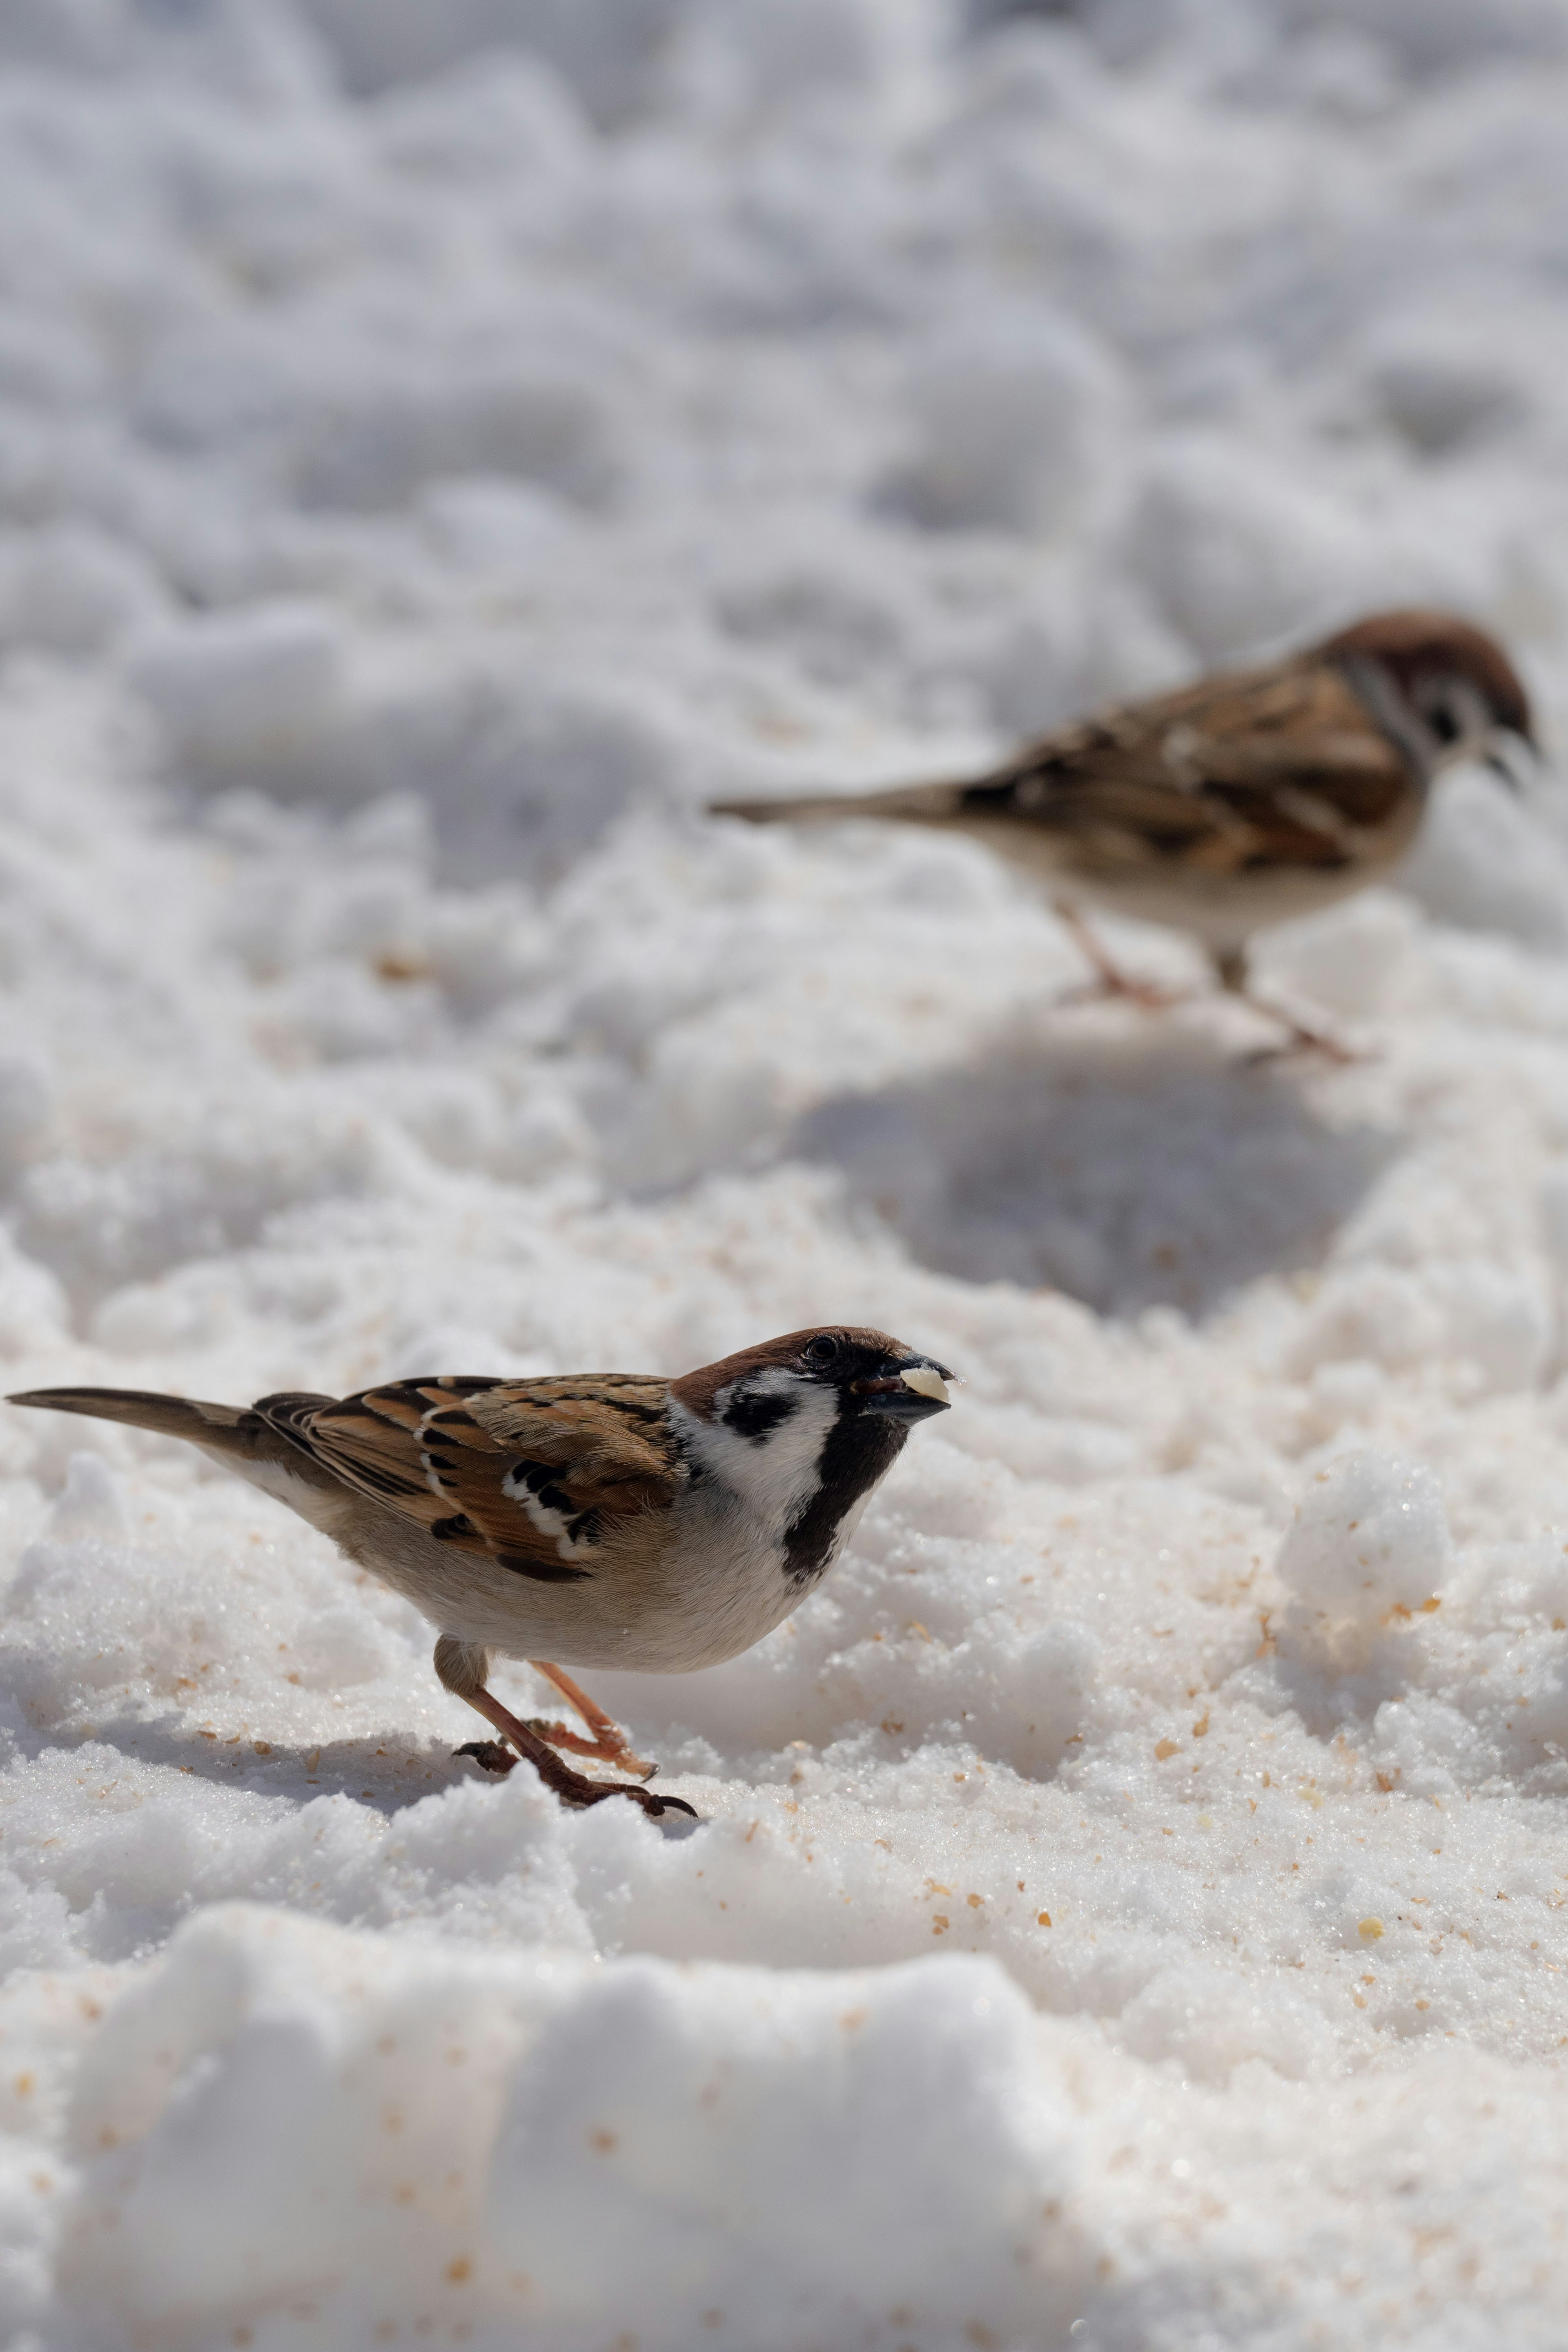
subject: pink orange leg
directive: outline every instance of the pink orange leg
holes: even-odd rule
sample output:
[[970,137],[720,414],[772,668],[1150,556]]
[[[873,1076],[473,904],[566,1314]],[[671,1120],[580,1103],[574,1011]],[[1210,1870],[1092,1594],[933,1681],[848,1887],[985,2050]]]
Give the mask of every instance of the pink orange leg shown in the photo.
[[1344,1045],[1332,1032],[1306,1023],[1280,1005],[1256,993],[1250,984],[1245,948],[1217,951],[1214,960],[1221,985],[1286,1032],[1286,1042],[1279,1046],[1264,1048],[1248,1057],[1251,1062],[1265,1062],[1296,1051],[1316,1052],[1335,1064],[1350,1065],[1367,1058]]
[[[679,1799],[654,1793],[632,1782],[592,1780],[572,1769],[535,1730],[514,1716],[486,1686],[491,1654],[480,1646],[444,1634],[435,1644],[434,1664],[440,1682],[480,1713],[520,1757],[531,1763],[546,1785],[568,1806],[589,1807],[614,1795],[624,1794],[654,1818],[673,1810],[697,1818],[693,1808]],[[456,1752],[470,1755],[486,1769],[503,1776],[514,1769],[516,1758],[498,1741],[472,1742]]]
[[1165,1010],[1187,1000],[1191,991],[1164,989],[1155,983],[1139,981],[1124,973],[1102,941],[1074,906],[1064,900],[1052,900],[1052,909],[1092,968],[1095,979],[1088,987],[1074,991],[1071,1001],[1092,997],[1113,997],[1131,1002],[1148,1011]]
[[563,1724],[529,1717],[529,1728],[555,1748],[608,1762],[645,1780],[653,1777],[658,1767],[634,1756],[622,1729],[561,1668],[545,1661],[530,1659],[528,1664],[556,1687],[593,1735],[586,1739]]

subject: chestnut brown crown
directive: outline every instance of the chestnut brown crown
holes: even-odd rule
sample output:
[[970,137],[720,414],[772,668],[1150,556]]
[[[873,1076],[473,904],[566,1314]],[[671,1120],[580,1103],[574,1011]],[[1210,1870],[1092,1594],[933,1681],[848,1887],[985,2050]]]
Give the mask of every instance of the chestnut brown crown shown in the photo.
[[1318,649],[1321,656],[1339,659],[1359,656],[1378,662],[1392,675],[1408,702],[1420,703],[1423,687],[1437,679],[1456,677],[1468,681],[1481,698],[1495,727],[1515,734],[1538,750],[1527,691],[1501,646],[1482,629],[1457,616],[1436,610],[1415,608],[1373,614],[1325,641]]
[[[671,1381],[671,1393],[678,1402],[705,1418],[710,1416],[719,1391],[733,1390],[751,1376],[776,1370],[861,1397],[880,1391],[897,1391],[900,1371],[926,1366],[946,1381],[956,1377],[947,1368],[887,1333],[868,1327],[810,1327],[754,1346]],[[898,1400],[905,1406],[913,1405],[913,1391]]]

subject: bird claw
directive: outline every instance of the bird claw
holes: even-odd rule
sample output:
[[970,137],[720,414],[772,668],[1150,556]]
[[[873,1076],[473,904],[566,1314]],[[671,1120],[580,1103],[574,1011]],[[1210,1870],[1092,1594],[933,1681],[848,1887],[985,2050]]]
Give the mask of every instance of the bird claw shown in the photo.
[[637,1782],[598,1782],[563,1768],[561,1776],[550,1783],[563,1803],[583,1810],[615,1795],[625,1795],[640,1805],[651,1818],[657,1819],[667,1811],[684,1812],[695,1821],[701,1818],[686,1801],[667,1794],[653,1792]]
[[657,1819],[667,1811],[683,1813],[695,1821],[702,1819],[695,1808],[685,1801],[667,1794],[656,1794],[635,1783],[611,1784],[608,1789],[595,1790],[596,1794],[622,1793],[632,1798],[641,1804],[651,1818]]
[[[689,1803],[672,1795],[653,1792],[639,1784],[629,1782],[597,1782],[573,1770],[553,1756],[554,1772],[539,1768],[541,1777],[564,1804],[584,1810],[613,1795],[627,1795],[654,1820],[667,1811],[685,1813],[695,1821],[701,1818]],[[504,1778],[515,1769],[519,1759],[509,1748],[498,1741],[476,1740],[454,1750],[455,1756],[471,1758],[486,1771]]]

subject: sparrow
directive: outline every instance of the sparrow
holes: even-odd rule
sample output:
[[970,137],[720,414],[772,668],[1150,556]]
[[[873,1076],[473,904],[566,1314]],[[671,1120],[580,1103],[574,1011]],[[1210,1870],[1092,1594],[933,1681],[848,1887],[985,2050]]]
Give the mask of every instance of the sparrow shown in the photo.
[[[947,1408],[947,1368],[874,1328],[830,1328],[796,1330],[676,1378],[611,1373],[517,1380],[447,1376],[394,1381],[344,1399],[283,1391],[242,1408],[131,1390],[72,1386],[13,1394],[10,1403],[110,1420],[186,1439],[329,1535],[345,1554],[405,1597],[438,1629],[434,1667],[442,1685],[477,1710],[503,1738],[458,1749],[499,1774],[525,1757],[565,1803],[584,1807],[622,1794],[653,1815],[693,1808],[639,1785],[655,1771],[560,1665],[673,1674],[718,1664],[749,1648],[787,1617],[829,1572],[915,1424]],[[526,1659],[564,1696],[591,1735],[512,1715],[486,1686],[496,1654]],[[565,1763],[562,1749],[637,1773],[638,1782],[593,1780]]]
[[[1409,610],[1376,614],[1311,647],[1257,669],[1208,677],[1170,693],[1110,709],[1026,744],[1001,766],[980,776],[858,794],[713,803],[708,813],[758,823],[885,818],[969,834],[1041,882],[1092,965],[1102,990],[1158,1004],[1174,999],[1124,977],[1082,919],[1079,902],[1186,930],[1205,946],[1224,988],[1247,996],[1247,947],[1256,929],[1322,908],[1389,874],[1415,838],[1433,778],[1454,761],[1479,756],[1512,784],[1504,749],[1511,736],[1536,749],[1527,694],[1500,646],[1471,623],[1437,611]],[[1301,1043],[1332,1045],[1320,1033],[1286,1020]]]

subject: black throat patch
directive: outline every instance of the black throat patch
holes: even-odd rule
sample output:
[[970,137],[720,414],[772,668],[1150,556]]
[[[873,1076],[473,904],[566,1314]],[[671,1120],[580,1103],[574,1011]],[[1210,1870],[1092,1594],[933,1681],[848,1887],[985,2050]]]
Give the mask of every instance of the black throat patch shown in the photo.
[[819,1481],[815,1494],[787,1530],[784,1551],[785,1573],[799,1585],[820,1577],[828,1564],[838,1531],[847,1513],[890,1469],[905,1443],[909,1429],[889,1416],[858,1410],[847,1396],[841,1400],[839,1415],[824,1440],[819,1464]]

